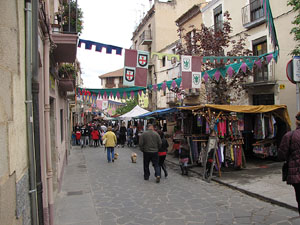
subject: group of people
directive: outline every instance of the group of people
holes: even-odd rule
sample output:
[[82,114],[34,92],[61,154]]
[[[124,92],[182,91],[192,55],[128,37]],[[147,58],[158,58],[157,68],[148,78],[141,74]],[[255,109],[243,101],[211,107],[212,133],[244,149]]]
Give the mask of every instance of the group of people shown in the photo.
[[[72,144],[75,145],[81,146],[82,148],[86,146],[92,146],[96,147],[100,146],[104,146],[103,141],[102,143],[103,135],[108,131],[108,124],[95,122],[92,122],[81,125],[76,124],[73,131],[72,136]],[[129,125],[126,129],[126,124],[123,122],[121,126],[117,124],[113,125],[110,124],[112,130],[115,134],[117,139],[117,146],[125,147],[126,142],[128,147],[134,147],[138,145],[139,137],[139,133],[142,131],[138,127],[134,125]]]

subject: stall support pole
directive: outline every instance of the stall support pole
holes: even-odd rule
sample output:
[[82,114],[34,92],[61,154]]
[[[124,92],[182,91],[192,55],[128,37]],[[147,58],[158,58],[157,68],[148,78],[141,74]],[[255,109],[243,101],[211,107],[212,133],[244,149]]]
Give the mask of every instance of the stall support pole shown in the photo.
[[299,93],[300,89],[300,82],[297,82],[296,85],[296,89],[297,103],[297,109],[299,113],[300,110],[300,97]]

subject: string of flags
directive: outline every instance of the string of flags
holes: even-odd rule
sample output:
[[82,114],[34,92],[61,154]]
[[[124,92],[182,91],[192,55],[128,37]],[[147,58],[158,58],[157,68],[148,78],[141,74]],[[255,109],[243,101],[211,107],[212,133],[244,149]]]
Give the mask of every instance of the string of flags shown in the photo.
[[[255,64],[259,68],[261,68],[263,63],[269,64],[274,59],[277,63],[278,55],[278,50],[275,51],[258,56],[256,56],[256,60],[251,60],[247,57],[238,62],[227,65],[223,67],[201,72],[199,70],[203,61],[203,57],[196,56],[192,56],[186,57],[182,56],[182,74],[183,76],[174,80],[167,81],[157,84],[149,85],[145,87],[134,86],[126,88],[95,89],[89,89],[77,88],[77,94],[82,100],[90,102],[94,104],[97,98],[124,99],[140,95],[141,97],[142,93],[146,94],[146,90],[160,91],[161,89],[165,91],[167,89],[175,89],[176,87],[185,89],[186,85],[190,88],[192,84],[192,88],[197,88],[201,87],[201,81],[203,78],[206,83],[210,79],[214,79],[219,80],[221,76],[225,78],[227,74],[230,78],[236,74],[241,70],[245,73],[247,69],[252,70]],[[142,59],[140,63],[144,66],[144,59],[148,57],[143,58],[137,57],[140,54],[133,52],[137,50],[132,50],[128,53],[132,55],[130,60],[126,61],[126,64],[136,68],[138,68],[139,64],[138,59]],[[185,77],[184,73],[188,73],[186,75],[193,75],[187,81]],[[140,52],[142,56],[144,56],[142,51]],[[142,69],[146,68],[141,67]]]

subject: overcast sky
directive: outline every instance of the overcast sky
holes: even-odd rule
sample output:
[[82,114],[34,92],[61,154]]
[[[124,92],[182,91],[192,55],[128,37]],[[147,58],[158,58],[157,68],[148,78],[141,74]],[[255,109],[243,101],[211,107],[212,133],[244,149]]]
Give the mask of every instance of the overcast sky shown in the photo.
[[[83,11],[84,28],[82,33],[79,38],[112,45],[124,48],[128,48],[132,45],[131,38],[136,25],[143,14],[143,10],[145,13],[150,7],[149,0],[78,0],[78,5]],[[101,83],[98,77],[99,75],[122,68],[124,64],[124,54],[120,55],[116,55],[114,49],[111,55],[105,53],[105,50],[101,53],[94,50],[86,50],[83,48],[77,48],[77,57],[81,64],[82,72],[82,77],[85,88],[101,88]]]

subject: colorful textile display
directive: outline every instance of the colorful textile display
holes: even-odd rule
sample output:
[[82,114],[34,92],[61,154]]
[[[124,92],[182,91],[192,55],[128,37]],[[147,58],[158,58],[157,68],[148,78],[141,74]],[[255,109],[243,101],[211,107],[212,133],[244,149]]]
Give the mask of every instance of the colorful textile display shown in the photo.
[[150,52],[125,49],[125,57],[124,70],[123,81],[123,85],[128,86],[137,86],[146,87],[147,85],[147,75],[149,60],[149,53]]
[[123,48],[112,45],[109,45],[101,43],[91,41],[82,39],[79,39],[78,47],[80,48],[82,43],[86,44],[85,45],[85,49],[91,50],[94,45],[95,47],[95,51],[102,52],[102,49],[105,48],[107,54],[111,54],[113,49],[114,50],[115,50],[117,55],[122,55],[122,49]]

